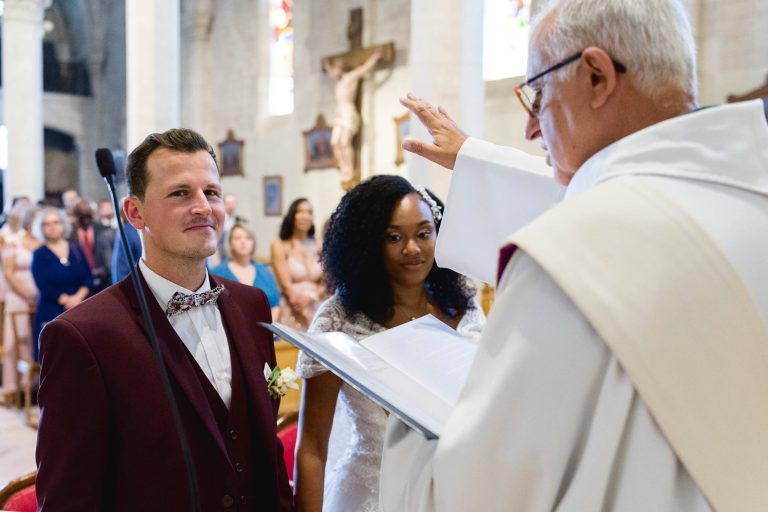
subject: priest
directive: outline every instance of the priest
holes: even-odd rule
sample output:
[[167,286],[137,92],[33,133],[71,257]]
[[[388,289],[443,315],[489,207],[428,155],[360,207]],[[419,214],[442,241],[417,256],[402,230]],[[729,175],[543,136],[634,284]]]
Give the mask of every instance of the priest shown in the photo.
[[[381,509],[388,511],[544,510],[687,511],[768,509],[768,406],[768,272],[764,271],[768,245],[760,234],[768,230],[768,129],[761,101],[706,109],[697,109],[694,41],[684,7],[676,0],[555,0],[540,9],[532,27],[527,81],[515,90],[529,116],[525,136],[540,140],[559,185],[543,176],[540,163],[528,155],[463,136],[446,112],[412,96],[404,101],[431,130],[433,144],[410,142],[408,148],[455,170],[437,250],[439,264],[487,280],[494,280],[494,260],[498,260],[498,289],[474,365],[459,401],[437,441],[427,441],[391,416],[381,465]],[[470,225],[489,226],[485,233],[465,228]],[[497,209],[479,206],[501,201]],[[469,246],[477,257],[460,250]]]

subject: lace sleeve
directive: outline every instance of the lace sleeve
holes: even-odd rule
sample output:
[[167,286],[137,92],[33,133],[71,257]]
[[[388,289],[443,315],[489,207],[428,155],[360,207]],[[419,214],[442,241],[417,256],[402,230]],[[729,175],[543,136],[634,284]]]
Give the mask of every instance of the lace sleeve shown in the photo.
[[[343,322],[344,312],[339,302],[334,296],[322,304],[318,310],[308,330],[309,333],[318,333],[340,331]],[[300,350],[297,363],[297,373],[301,378],[308,379],[327,371],[327,368]]]
[[475,342],[478,342],[485,324],[486,318],[479,303],[474,298],[469,308],[465,311],[464,315],[457,328],[459,333]]

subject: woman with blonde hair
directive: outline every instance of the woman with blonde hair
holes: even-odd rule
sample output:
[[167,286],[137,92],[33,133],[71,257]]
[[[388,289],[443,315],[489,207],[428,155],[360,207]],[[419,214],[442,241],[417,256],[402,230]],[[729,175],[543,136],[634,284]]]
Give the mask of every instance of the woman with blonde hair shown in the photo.
[[211,270],[213,274],[261,289],[265,293],[270,305],[273,319],[278,319],[280,308],[280,294],[274,276],[268,266],[255,261],[254,256],[256,249],[256,240],[253,234],[242,224],[235,224],[230,230],[228,240],[228,252],[230,257]]

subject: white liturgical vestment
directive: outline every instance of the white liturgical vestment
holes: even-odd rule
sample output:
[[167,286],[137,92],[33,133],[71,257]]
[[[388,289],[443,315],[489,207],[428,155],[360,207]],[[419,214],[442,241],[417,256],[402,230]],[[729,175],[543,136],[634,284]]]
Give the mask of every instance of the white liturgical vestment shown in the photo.
[[[384,511],[462,511],[485,510],[543,511],[703,511],[712,510],[701,489],[681,463],[621,365],[587,319],[557,283],[527,254],[518,248],[504,270],[469,379],[439,441],[428,441],[390,417],[382,464],[380,503]],[[688,215],[711,240],[740,277],[764,324],[768,318],[768,243],[763,233],[768,233],[768,131],[761,101],[706,109],[665,121],[628,136],[597,153],[579,169],[565,193],[566,199],[622,175],[640,176]],[[556,202],[559,186],[525,174],[532,157],[503,148],[469,139],[459,155],[437,251],[439,264],[493,282],[493,263],[504,238]],[[507,191],[501,203],[477,209],[479,199],[493,197],[501,186]],[[485,231],[489,236],[466,241],[469,232]],[[457,248],[470,246],[473,254],[462,254]],[[712,386],[728,386],[713,375]]]

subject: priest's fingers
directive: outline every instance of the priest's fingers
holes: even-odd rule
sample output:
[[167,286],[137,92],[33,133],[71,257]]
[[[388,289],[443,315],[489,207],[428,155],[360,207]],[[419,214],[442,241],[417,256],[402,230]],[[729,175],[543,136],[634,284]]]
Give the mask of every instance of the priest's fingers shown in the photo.
[[451,125],[455,128],[455,130],[459,132],[466,138],[466,133],[461,130],[457,123],[456,123],[448,113],[442,106],[438,106],[438,113]]
[[449,169],[453,169],[456,157],[456,153],[452,153],[445,150],[439,146],[412,139],[405,139],[402,144],[402,149],[418,155]]
[[418,98],[409,92],[406,97],[400,99],[401,104],[407,108],[418,117],[421,122],[429,129],[436,123],[438,119],[436,115],[436,112],[429,103],[422,99]]

